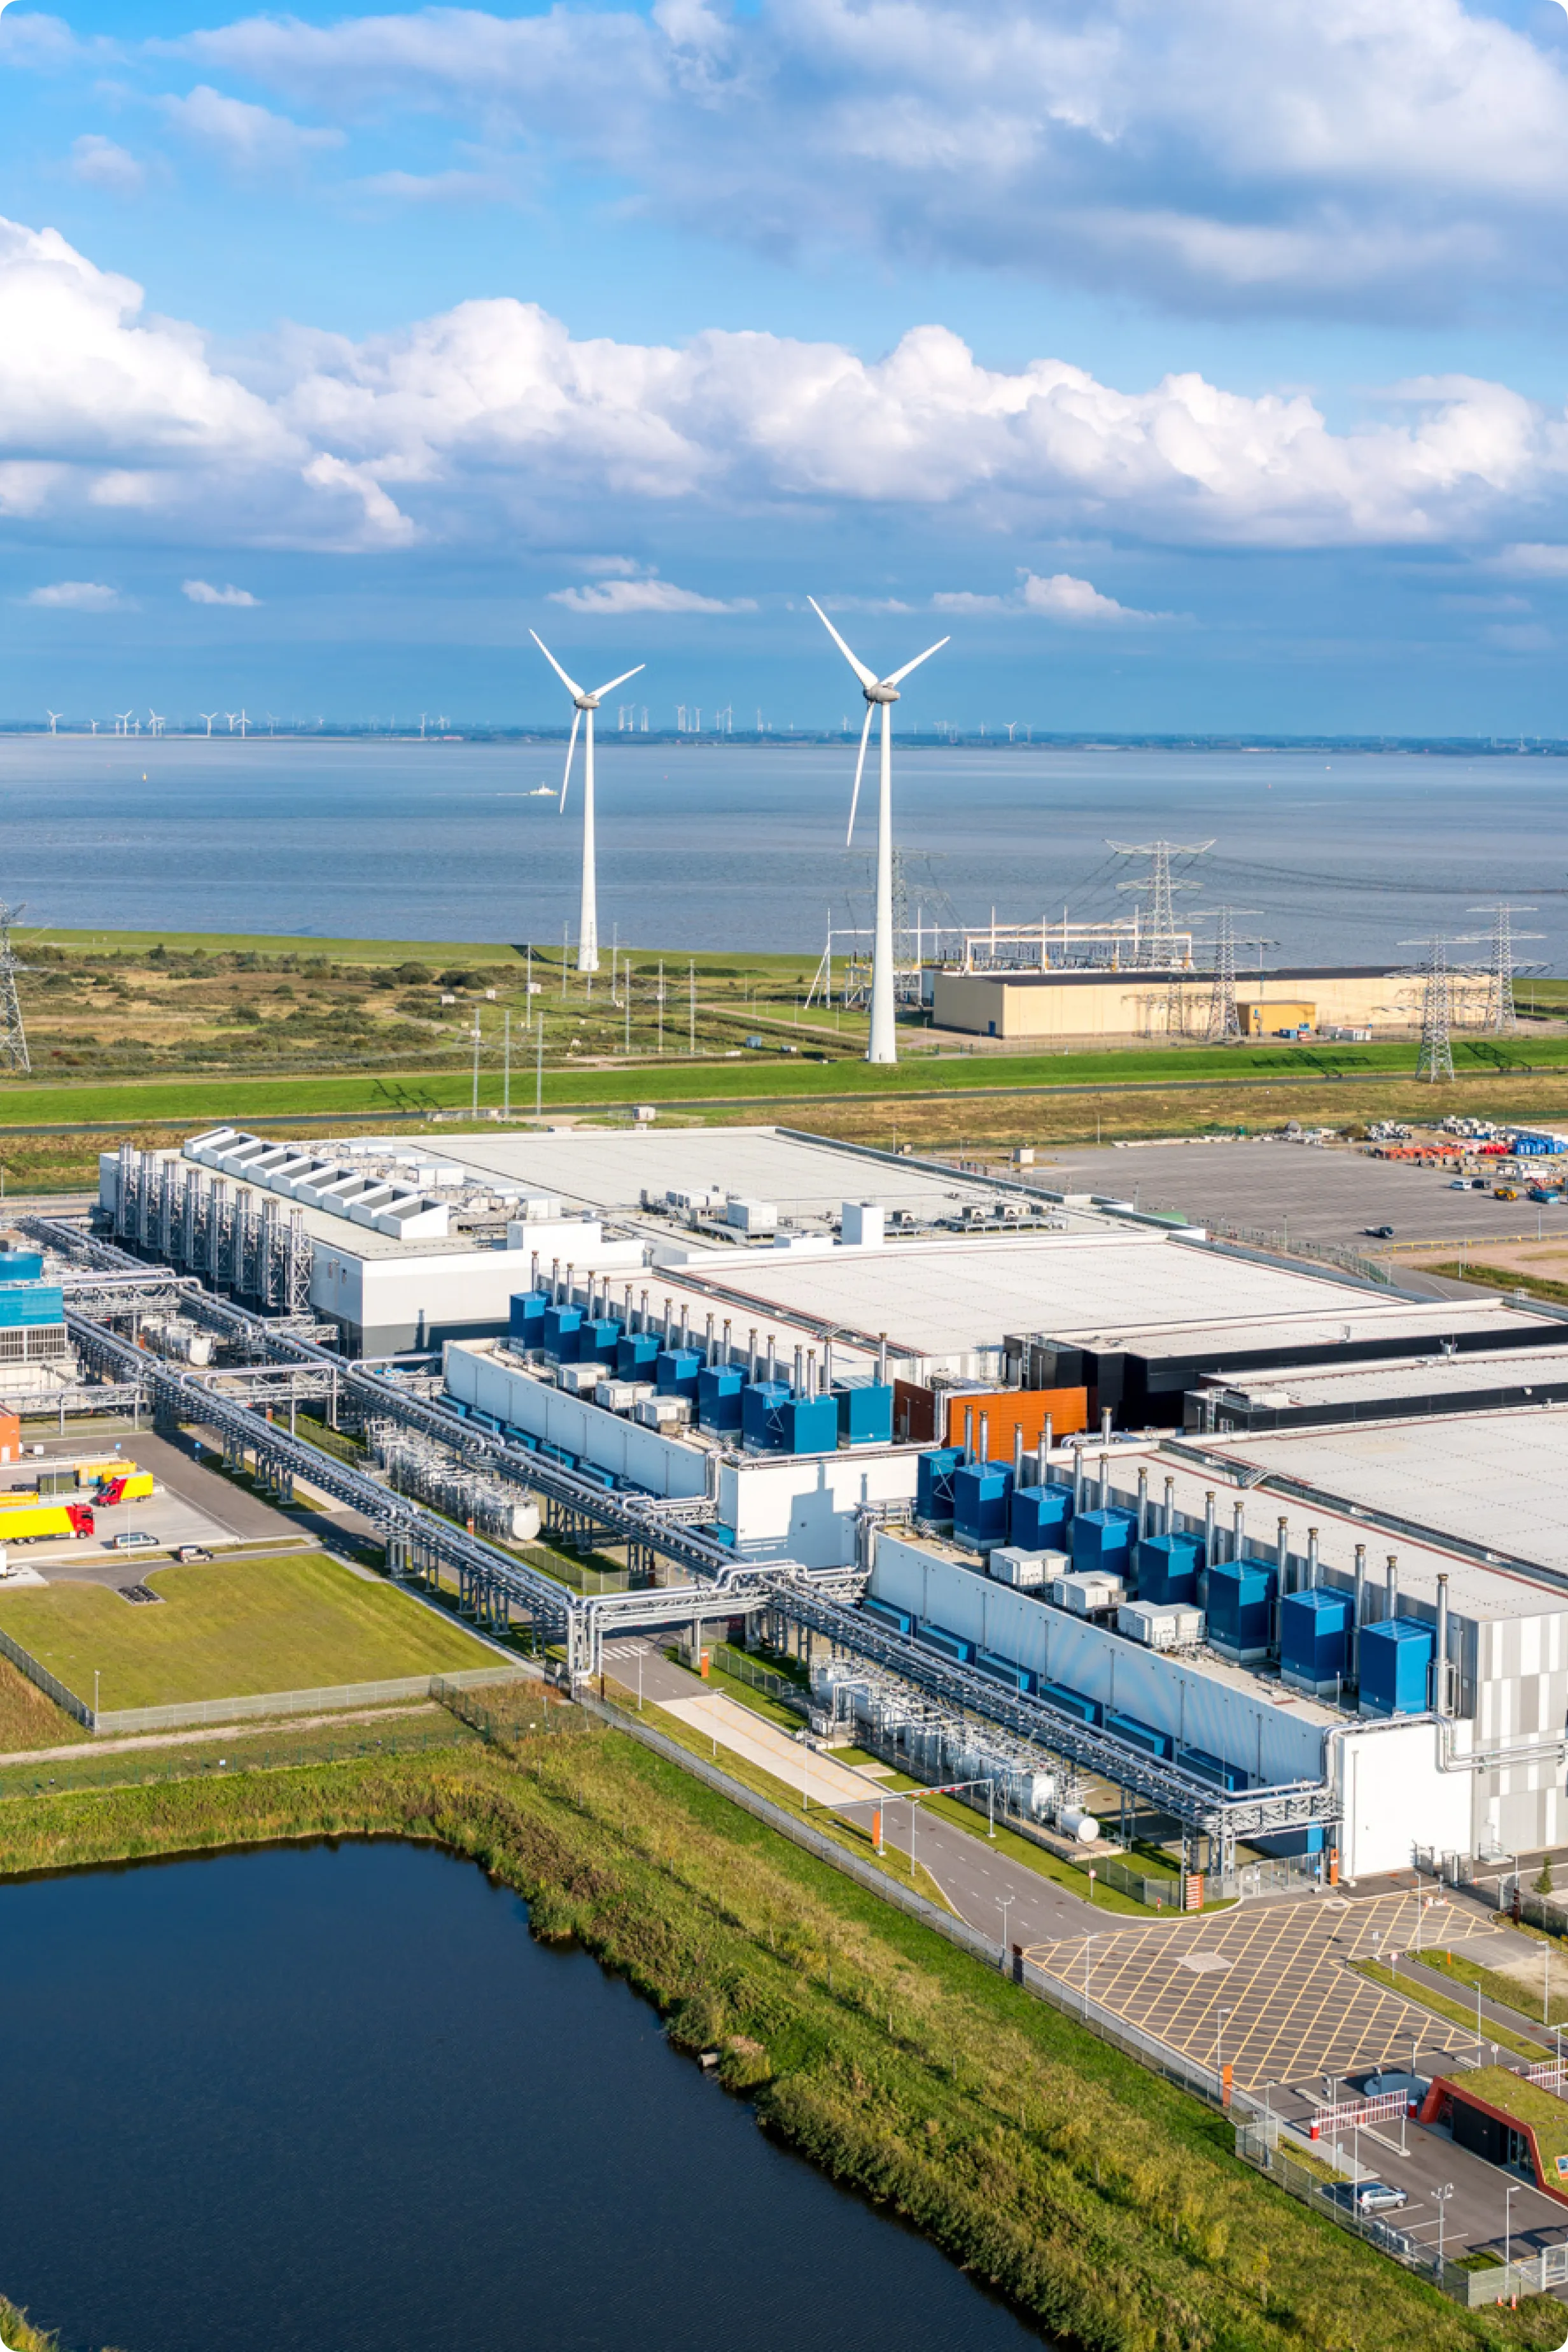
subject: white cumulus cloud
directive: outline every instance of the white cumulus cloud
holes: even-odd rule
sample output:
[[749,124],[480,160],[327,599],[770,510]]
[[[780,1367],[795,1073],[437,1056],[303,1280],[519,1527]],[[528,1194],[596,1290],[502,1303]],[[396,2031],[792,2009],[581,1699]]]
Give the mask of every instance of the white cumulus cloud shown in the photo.
[[72,142],[69,168],[73,178],[88,185],[100,187],[118,194],[130,196],[141,193],[147,176],[142,164],[125,149],[101,134],[85,133]]
[[1568,27],[1524,32],[1459,0],[1200,0],[1153,10],[1139,0],[771,0],[731,12],[698,0],[663,0],[647,16],[560,0],[550,10],[508,16],[452,5],[311,24],[291,16],[250,16],[175,45],[210,72],[238,74],[345,123],[377,111],[482,120],[497,136],[612,171],[668,217],[774,255],[805,246],[878,251],[901,262],[995,266],[1211,308],[1445,312],[1504,283],[1562,282],[1568,208]]
[[577,586],[549,592],[552,600],[576,613],[615,615],[636,614],[719,614],[756,611],[755,600],[748,598],[727,600],[714,598],[654,577],[636,578],[609,578],[586,586]]
[[[1058,357],[993,370],[942,326],[914,328],[882,357],[764,333],[709,331],[679,346],[576,338],[540,307],[506,297],[478,300],[364,340],[289,328],[221,365],[197,326],[144,315],[140,288],[95,266],[58,234],[0,221],[0,513],[166,545],[171,529],[210,545],[389,551],[468,542],[612,548],[635,510],[639,531],[677,530],[714,516],[758,533],[792,522],[820,538],[839,516],[874,515],[885,534],[941,525],[946,547],[1081,540],[1228,548],[1451,547],[1482,562],[1507,547],[1518,569],[1550,568],[1557,541],[1568,542],[1568,415],[1493,381],[1437,376],[1400,385],[1339,428],[1305,392],[1235,392],[1188,371],[1128,389]],[[560,592],[590,610],[692,610],[727,601],[626,568],[599,579],[584,558],[591,584]],[[1022,607],[1065,618],[1110,618],[1063,573],[1016,592]]]
[[953,613],[989,614],[1026,613],[1073,625],[1108,625],[1167,622],[1171,614],[1141,611],[1097,591],[1089,582],[1065,572],[1041,576],[1023,569],[1017,591],[1006,596],[969,592],[939,592],[931,599],[935,608]]
[[198,85],[186,97],[165,96],[160,102],[163,112],[183,137],[216,154],[237,172],[251,173],[294,169],[311,152],[342,146],[346,134],[338,127],[307,128],[260,106],[226,95],[207,85]]
[[35,588],[24,600],[28,604],[39,607],[89,611],[100,611],[116,605],[120,601],[117,590],[104,583],[83,581],[62,581]]
[[252,593],[230,584],[221,588],[202,579],[191,578],[182,583],[183,593],[191,602],[201,605],[236,607],[255,607],[260,602]]

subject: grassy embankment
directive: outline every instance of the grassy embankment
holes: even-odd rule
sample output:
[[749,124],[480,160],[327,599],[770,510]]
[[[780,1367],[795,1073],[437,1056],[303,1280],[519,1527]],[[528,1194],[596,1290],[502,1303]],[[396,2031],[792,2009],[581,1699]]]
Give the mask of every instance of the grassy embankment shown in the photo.
[[69,1688],[91,1702],[96,1670],[104,1711],[460,1671],[489,1663],[493,1654],[401,1591],[363,1580],[319,1553],[289,1557],[162,1567],[146,1572],[162,1605],[132,1605],[103,1585],[63,1582],[0,1595],[0,1626]]
[[1568,1304],[1568,1283],[1532,1274],[1465,1260],[1428,1264],[1423,1261],[1422,1272],[1460,1279],[1478,1286],[1511,1293],[1520,1290],[1551,1304]]
[[[1475,2030],[1475,2010],[1424,1984],[1407,1971],[1395,1970],[1378,1961],[1360,1960],[1351,1964],[1361,1975],[1449,2022],[1473,2033]],[[1481,2040],[1506,2049],[1532,2064],[1552,2054],[1545,2045],[1483,2016]]]
[[719,2051],[725,2080],[754,2095],[759,2120],[843,2182],[889,2204],[1062,2341],[1107,2352],[1449,2352],[1450,2347],[1556,2344],[1562,2314],[1554,2304],[1468,2315],[1292,2202],[1235,2161],[1226,2124],[913,1922],[902,1918],[629,1741],[586,1727],[520,1740],[514,1758],[478,1751],[206,1780],[97,1796],[57,1795],[0,1805],[0,1869],[13,1873],[315,1835],[376,1834],[435,1839],[476,1861],[530,1900],[536,1933],[577,1939],[658,2004],[679,2047]]
[[1484,1998],[1508,2007],[1534,2022],[1552,2028],[1568,2024],[1568,1973],[1559,1959],[1549,2015],[1545,2010],[1546,1967],[1543,1963],[1541,1979],[1534,1982],[1489,1968],[1463,1953],[1436,1951],[1421,1953],[1422,1963],[1472,1990],[1479,1989]]
[[[1432,1112],[1432,1089],[1414,1084],[1415,1044],[1209,1048],[1200,1044],[1065,1052],[951,1051],[918,1026],[905,1030],[896,1069],[866,1066],[861,1016],[803,1007],[811,962],[794,956],[673,955],[630,950],[630,1007],[603,972],[591,992],[553,950],[504,945],[60,931],[29,946],[24,1001],[39,1078],[0,1087],[0,1128],[9,1185],[54,1190],[93,1181],[97,1154],[128,1128],[148,1146],[216,1118],[387,1128],[416,1126],[469,1104],[471,1026],[482,1027],[481,1107],[501,1104],[501,1019],[512,1015],[511,1107],[521,1114],[535,1098],[531,1022],[544,1024],[544,1108],[594,1117],[651,1099],[670,1118],[718,1122],[784,1118],[857,1140],[945,1149],[1269,1127],[1290,1116],[1316,1125]],[[1495,1108],[1501,1080],[1511,1113],[1547,1118],[1568,1110],[1568,1037],[1529,1027],[1516,1041],[1457,1040],[1458,1079],[1443,1108]],[[55,1125],[78,1130],[52,1137],[23,1131]],[[1564,1009],[1543,982],[1542,1011]]]

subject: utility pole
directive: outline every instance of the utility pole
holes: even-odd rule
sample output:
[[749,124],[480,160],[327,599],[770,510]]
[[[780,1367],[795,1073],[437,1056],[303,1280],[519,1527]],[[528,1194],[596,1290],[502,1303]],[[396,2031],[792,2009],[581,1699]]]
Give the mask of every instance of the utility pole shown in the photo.
[[503,1098],[502,1108],[503,1119],[510,1118],[510,1008],[503,1010]]
[[541,1115],[542,1108],[542,1071],[544,1043],[544,1019],[542,1010],[538,1018],[537,1034],[536,1086],[536,1116]]
[[696,1010],[695,969],[694,958],[689,961],[689,1055],[695,1057],[695,1019]]

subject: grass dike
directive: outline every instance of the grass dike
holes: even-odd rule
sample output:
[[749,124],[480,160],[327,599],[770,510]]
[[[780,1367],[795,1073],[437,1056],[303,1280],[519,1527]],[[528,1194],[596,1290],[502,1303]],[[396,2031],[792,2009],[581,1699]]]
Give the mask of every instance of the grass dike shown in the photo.
[[1061,2344],[1093,2352],[1444,2352],[1451,2347],[1556,2345],[1563,2315],[1553,2302],[1469,2314],[1298,2205],[1236,2159],[1226,2122],[1184,2095],[623,1735],[552,1705],[546,1731],[521,1727],[502,1744],[0,1801],[0,1874],[14,1875],[293,1840],[358,1835],[433,1840],[470,1859],[527,1899],[536,1935],[578,1943],[657,2004],[677,2047],[718,2054],[722,2080],[753,2101],[758,2121],[845,2185],[895,2210]]

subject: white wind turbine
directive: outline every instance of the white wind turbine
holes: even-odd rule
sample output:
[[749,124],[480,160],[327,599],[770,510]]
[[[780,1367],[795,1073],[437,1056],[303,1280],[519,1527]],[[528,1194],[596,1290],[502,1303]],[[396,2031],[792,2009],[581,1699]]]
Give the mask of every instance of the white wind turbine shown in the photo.
[[198,714],[205,722],[205,736],[210,740],[214,721],[219,714],[216,712],[208,714]]
[[115,715],[115,732],[122,736],[129,734],[132,715],[132,710],[128,710],[124,713]]
[[161,736],[166,725],[166,718],[150,709],[149,714],[150,730],[154,738]]
[[595,811],[595,714],[605,695],[647,667],[641,663],[594,690],[585,690],[572,679],[532,629],[533,640],[574,698],[574,712],[563,781],[560,807],[563,814],[579,727],[586,713],[581,901],[576,970],[585,974],[598,971]]
[[47,709],[50,736],[56,735],[58,719],[62,715],[55,711]]
[[892,912],[891,740],[890,713],[900,682],[951,639],[945,636],[881,680],[855,656],[815,599],[808,599],[860,682],[868,708],[859,745],[851,804],[847,839],[852,835],[870,727],[877,709],[881,711],[875,926],[868,1061],[890,1064],[897,1061]]

